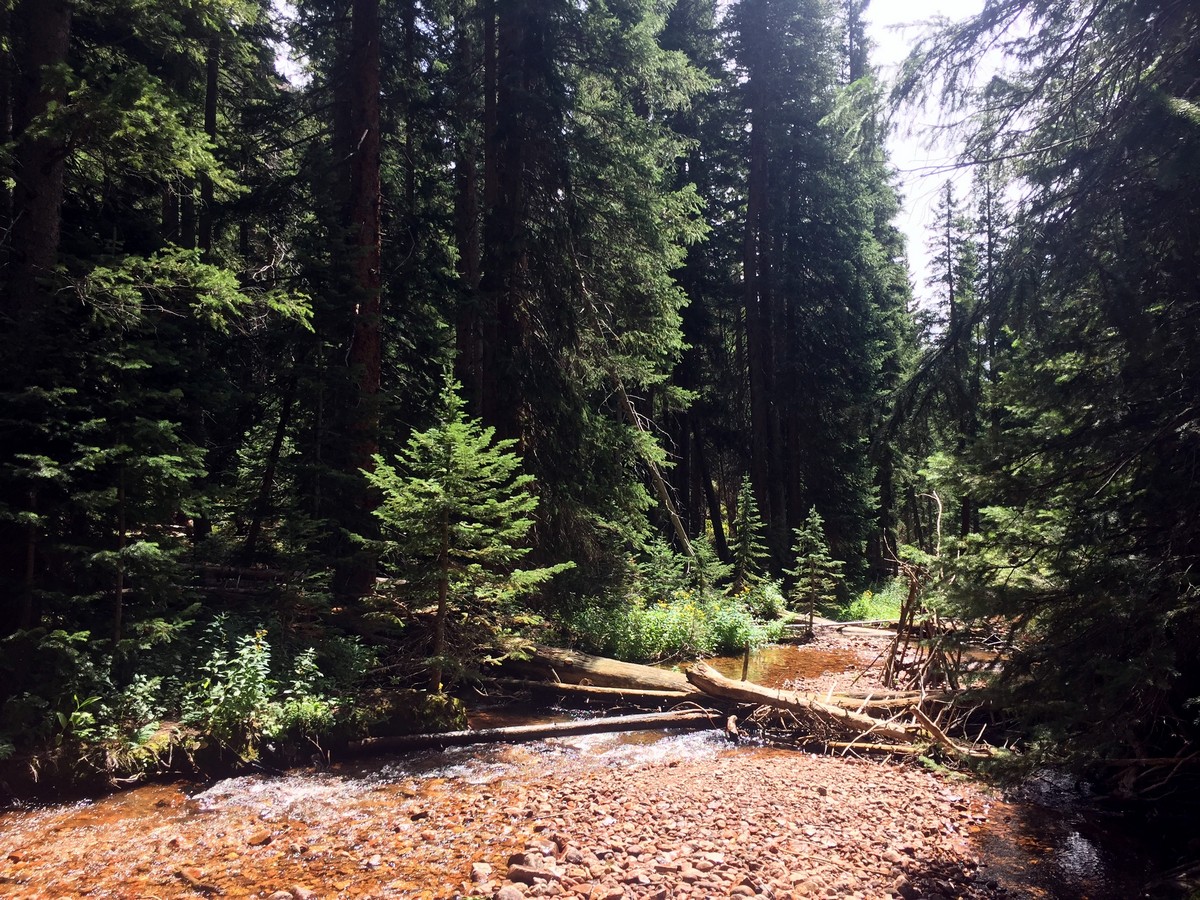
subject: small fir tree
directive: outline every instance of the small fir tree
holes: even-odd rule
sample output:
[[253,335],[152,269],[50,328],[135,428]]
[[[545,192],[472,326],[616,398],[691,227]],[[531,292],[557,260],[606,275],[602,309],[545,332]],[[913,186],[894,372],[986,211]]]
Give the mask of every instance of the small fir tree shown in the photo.
[[823,519],[814,506],[810,511],[804,525],[794,530],[793,555],[796,560],[795,568],[786,572],[795,579],[790,596],[795,609],[807,605],[809,634],[812,635],[815,610],[817,602],[829,603],[835,600],[838,583],[843,579],[843,563],[832,558],[825,535]]
[[431,649],[430,690],[441,691],[445,667],[455,661],[448,652],[447,625],[450,612],[476,613],[476,618],[492,620],[502,604],[530,591],[571,564],[524,570],[516,565],[530,550],[523,544],[532,526],[538,499],[530,489],[533,478],[520,472],[521,460],[512,450],[515,440],[495,440],[494,429],[466,417],[457,382],[448,379],[441,398],[442,408],[438,424],[412,436],[400,452],[396,468],[377,455],[375,471],[366,475],[384,497],[375,513],[382,525],[384,554],[397,559],[408,582],[414,586],[422,600],[437,600]]
[[733,590],[738,593],[761,577],[769,553],[762,535],[764,526],[758,510],[749,476],[744,474],[739,491],[737,517],[734,524],[734,543],[732,548],[734,577]]

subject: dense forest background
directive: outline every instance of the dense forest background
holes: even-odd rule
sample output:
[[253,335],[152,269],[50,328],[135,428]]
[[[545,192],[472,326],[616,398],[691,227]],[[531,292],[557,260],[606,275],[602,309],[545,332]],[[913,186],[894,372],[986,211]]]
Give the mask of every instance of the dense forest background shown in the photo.
[[[247,755],[266,737],[346,726],[347,697],[379,686],[428,686],[427,700],[540,635],[643,658],[760,641],[784,606],[805,597],[805,563],[825,565],[820,599],[843,604],[917,570],[927,606],[990,627],[1013,651],[997,689],[1044,749],[1167,755],[1196,737],[1200,684],[1196,590],[1200,358],[1200,14],[1186,0],[992,0],[978,17],[933,31],[915,50],[890,99],[871,66],[860,0],[298,0],[287,18],[265,0],[5,0],[0,6],[0,303],[0,596],[2,603],[0,754],[41,746],[121,745],[127,765],[172,717]],[[914,305],[884,141],[891,102],[938,102],[964,138],[971,193],[946,185],[930,239],[936,307]],[[982,84],[973,63],[985,46],[1003,49],[1010,63]],[[275,68],[281,42],[303,58],[303,77],[285,81]]]

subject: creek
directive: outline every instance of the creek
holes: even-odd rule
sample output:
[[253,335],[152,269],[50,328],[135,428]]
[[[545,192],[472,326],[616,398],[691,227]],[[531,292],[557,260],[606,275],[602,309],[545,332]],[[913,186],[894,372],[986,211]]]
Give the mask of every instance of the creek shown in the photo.
[[[469,877],[475,865],[503,872],[509,858],[546,834],[584,823],[586,832],[639,834],[682,823],[690,784],[702,801],[715,782],[734,777],[740,802],[772,805],[776,794],[757,795],[761,771],[793,772],[803,782],[819,777],[831,783],[811,795],[815,805],[839,797],[836,820],[845,844],[821,843],[826,857],[842,852],[848,870],[865,844],[881,845],[878,801],[903,779],[891,815],[901,816],[910,794],[939,832],[939,820],[982,864],[957,896],[1112,898],[1138,896],[1151,870],[1151,854],[1120,820],[1081,800],[1071,784],[1046,776],[1034,788],[1006,800],[914,771],[915,767],[833,760],[756,747],[730,748],[718,731],[676,735],[647,732],[558,739],[517,746],[490,746],[350,763],[278,776],[243,776],[205,785],[148,785],[90,801],[14,809],[0,814],[0,896],[7,898],[253,896],[293,887],[317,896],[443,898],[475,893]],[[750,678],[775,686],[828,675],[850,677],[871,661],[853,650],[783,646],[766,648],[751,661]],[[735,843],[768,835],[746,825],[760,810],[725,811],[709,798],[699,822],[723,812],[733,814],[714,839]],[[530,709],[480,709],[472,718],[473,728],[530,721]],[[931,840],[929,826],[918,821],[907,831],[884,832],[919,855]],[[685,802],[636,794],[672,778],[683,779]],[[715,661],[727,675],[741,676],[741,657]],[[804,835],[822,823],[809,812],[792,812],[807,819]],[[619,896],[653,896],[631,882]],[[657,846],[670,859],[675,844]],[[598,844],[595,834],[577,840]]]

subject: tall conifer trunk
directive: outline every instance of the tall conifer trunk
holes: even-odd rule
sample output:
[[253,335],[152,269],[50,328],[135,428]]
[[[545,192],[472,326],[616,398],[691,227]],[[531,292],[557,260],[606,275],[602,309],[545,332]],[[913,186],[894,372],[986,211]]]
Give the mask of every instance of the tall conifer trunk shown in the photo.
[[545,15],[532,0],[509,0],[497,5],[494,72],[495,94],[492,111],[485,110],[485,119],[492,127],[485,160],[485,254],[482,292],[485,299],[483,365],[484,373],[483,420],[496,428],[499,437],[523,440],[520,412],[525,400],[521,356],[527,343],[522,314],[529,264],[526,238],[528,230],[526,183],[532,142],[539,126],[533,108],[533,98],[542,88],[533,69],[534,55],[545,49],[539,46],[538,16]]
[[767,215],[768,165],[767,117],[761,77],[751,72],[749,89],[750,103],[750,126],[749,175],[747,187],[747,208],[743,252],[743,284],[746,321],[747,362],[750,388],[751,440],[750,451],[751,479],[761,514],[766,522],[772,522],[774,512],[768,487],[772,476],[770,462],[773,455],[770,394],[772,362],[770,339],[771,313],[767,295],[768,219]]
[[[349,407],[341,411],[345,418],[344,472],[350,483],[343,524],[358,534],[369,534],[374,524],[371,513],[377,501],[359,472],[373,468],[373,456],[379,451],[380,399],[382,354],[380,116],[380,31],[379,0],[352,0],[349,46],[343,80],[347,82],[344,156],[348,189],[345,198],[344,223],[349,261],[346,317],[351,331],[346,360],[349,370]],[[358,547],[341,563],[337,588],[344,597],[361,597],[373,588],[377,562],[373,553]]]
[[[49,73],[67,61],[71,31],[72,6],[69,0],[20,0],[14,5],[5,4],[7,32],[13,48],[4,61],[3,131],[13,144],[13,191],[5,191],[3,213],[9,239],[3,272],[6,283],[0,302],[0,329],[10,354],[0,388],[16,393],[37,382],[45,366],[52,295],[42,282],[54,273],[58,257],[67,150],[64,135],[37,127],[52,105],[63,102],[63,90]],[[0,582],[9,608],[0,625],[0,633],[34,626],[40,616],[36,596],[40,535],[35,516],[40,504],[36,485],[7,484],[2,502],[12,511],[30,513],[28,524],[0,523]]]
[[[204,112],[205,133],[211,141],[215,141],[217,133],[217,111],[219,84],[221,41],[219,36],[214,35],[210,40],[206,56],[206,86]],[[211,178],[206,175],[201,178],[200,191],[200,207],[198,221],[198,245],[207,260],[211,257],[213,241],[214,213],[214,186]]]
[[[13,134],[12,125],[12,20],[10,4],[7,0],[0,4],[0,33],[8,43],[9,48],[8,52],[0,52],[0,146],[7,146],[12,139]],[[6,176],[0,179],[0,233],[8,233],[12,220],[12,191]],[[4,250],[0,250],[0,267],[5,266]]]
[[59,244],[66,155],[65,138],[53,131],[29,130],[54,104],[61,104],[63,90],[49,74],[55,66],[66,62],[70,39],[72,6],[69,0],[19,0],[12,13],[15,73],[12,121],[16,167],[12,219],[20,225],[12,230],[8,271],[8,312],[21,330],[34,326],[29,317],[41,306],[45,298],[37,282],[54,272]]
[[[480,309],[480,292],[482,256],[480,225],[480,147],[475,130],[465,123],[476,122],[479,111],[477,81],[472,77],[478,63],[475,31],[471,27],[465,3],[461,0],[455,5],[456,33],[455,62],[457,68],[456,81],[461,87],[455,102],[461,122],[457,136],[454,177],[455,195],[455,230],[458,253],[457,272],[462,284],[462,293],[456,314],[455,331],[456,336],[455,373],[472,413],[478,415],[482,407],[483,389],[483,354]],[[488,61],[485,54],[484,65],[494,70],[494,60]],[[491,27],[485,14],[483,28],[490,31]]]

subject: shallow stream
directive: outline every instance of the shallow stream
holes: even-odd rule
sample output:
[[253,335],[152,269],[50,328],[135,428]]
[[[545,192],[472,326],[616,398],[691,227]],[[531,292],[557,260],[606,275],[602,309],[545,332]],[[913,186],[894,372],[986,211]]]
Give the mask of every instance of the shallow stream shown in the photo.
[[[464,879],[474,862],[502,868],[509,855],[535,838],[535,818],[555,813],[530,798],[548,783],[585,786],[614,767],[669,767],[690,761],[780,752],[750,747],[732,749],[718,732],[671,734],[645,732],[557,739],[524,745],[480,747],[347,764],[278,776],[244,776],[206,785],[149,785],[91,801],[0,812],[0,898],[77,897],[264,896],[292,884],[312,886],[319,896],[442,898],[471,889]],[[1113,898],[1139,896],[1150,871],[1148,851],[1119,819],[1104,816],[1076,796],[1072,785],[1052,781],[1053,789],[988,803],[988,816],[970,829],[983,865],[980,876],[1001,897]],[[750,678],[769,685],[853,670],[864,663],[855,654],[787,646],[768,649],[751,662]],[[529,710],[489,711],[474,716],[474,728],[529,721]],[[741,658],[716,661],[728,675],[741,676]]]

